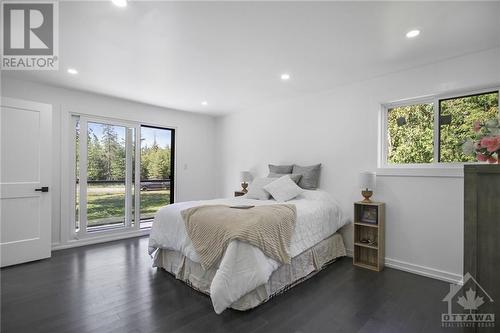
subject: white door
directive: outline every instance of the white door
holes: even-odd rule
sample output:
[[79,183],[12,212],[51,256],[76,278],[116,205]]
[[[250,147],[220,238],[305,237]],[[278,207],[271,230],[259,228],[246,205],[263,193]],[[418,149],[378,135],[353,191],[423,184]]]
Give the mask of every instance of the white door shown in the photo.
[[0,233],[1,259],[0,263],[2,267],[34,260],[46,258],[51,256],[51,199],[50,184],[51,162],[51,126],[52,106],[43,104],[14,99],[3,98],[1,102],[0,124]]

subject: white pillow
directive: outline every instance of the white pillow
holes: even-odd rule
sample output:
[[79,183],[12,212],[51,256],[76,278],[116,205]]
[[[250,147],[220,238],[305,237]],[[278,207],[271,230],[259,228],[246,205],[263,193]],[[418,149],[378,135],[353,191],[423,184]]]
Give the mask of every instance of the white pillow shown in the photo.
[[290,177],[289,175],[285,175],[270,183],[264,186],[264,190],[265,190],[271,194],[275,200],[281,202],[285,202],[294,198],[301,194],[304,190],[298,186],[296,184]]
[[275,181],[275,178],[257,178],[253,180],[253,182],[249,184],[248,191],[245,197],[249,199],[266,200],[270,199],[270,194],[266,191],[264,190],[264,186],[265,186],[274,181]]

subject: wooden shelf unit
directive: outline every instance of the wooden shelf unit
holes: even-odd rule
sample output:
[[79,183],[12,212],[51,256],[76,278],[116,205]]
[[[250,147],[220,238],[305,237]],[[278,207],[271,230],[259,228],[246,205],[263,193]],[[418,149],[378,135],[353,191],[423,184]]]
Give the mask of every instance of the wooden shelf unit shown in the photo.
[[[377,271],[381,271],[384,267],[385,249],[385,204],[380,202],[360,202],[354,202],[354,242],[353,264],[357,266]],[[365,220],[366,216],[365,210],[371,210],[370,222]],[[377,242],[374,244],[360,242],[364,239],[368,239]]]

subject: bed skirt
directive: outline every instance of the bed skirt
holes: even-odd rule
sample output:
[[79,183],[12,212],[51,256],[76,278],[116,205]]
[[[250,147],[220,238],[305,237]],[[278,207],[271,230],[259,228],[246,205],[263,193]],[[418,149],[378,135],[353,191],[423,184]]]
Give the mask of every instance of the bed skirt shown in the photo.
[[[290,264],[281,265],[277,270],[272,273],[268,282],[251,291],[232,304],[231,308],[242,311],[251,309],[267,301],[271,298],[287,290],[314,275],[330,263],[335,261],[338,258],[346,255],[346,250],[342,237],[338,232],[292,259]],[[217,269],[215,268],[204,270],[199,263],[194,262],[179,252],[163,249],[156,251],[153,262],[153,267],[161,268],[174,275],[177,279],[181,280],[194,289],[208,295],[210,294],[210,286]]]

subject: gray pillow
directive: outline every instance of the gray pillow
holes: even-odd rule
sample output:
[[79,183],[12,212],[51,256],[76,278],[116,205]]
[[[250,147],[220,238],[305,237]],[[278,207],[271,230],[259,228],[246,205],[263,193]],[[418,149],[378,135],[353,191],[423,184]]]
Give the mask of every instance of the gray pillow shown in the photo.
[[269,171],[270,173],[285,174],[290,174],[292,173],[293,165],[275,165],[269,164]]
[[264,187],[265,190],[271,194],[276,201],[281,202],[285,202],[290,200],[296,197],[301,194],[304,190],[295,184],[294,180],[293,182],[288,175],[284,175]]
[[250,184],[248,188],[248,193],[244,196],[249,199],[266,200],[270,199],[270,193],[265,190],[264,189],[264,185],[265,186],[272,182],[276,180],[276,178],[256,178]]
[[309,166],[302,167],[294,164],[292,174],[301,174],[302,176],[298,184],[301,188],[306,189],[317,189],[319,183],[319,179],[321,164]]
[[[300,180],[302,176],[301,174],[285,174],[285,175],[289,176],[297,185]],[[284,176],[284,174],[277,173],[269,173],[268,176],[268,178],[278,178]]]

